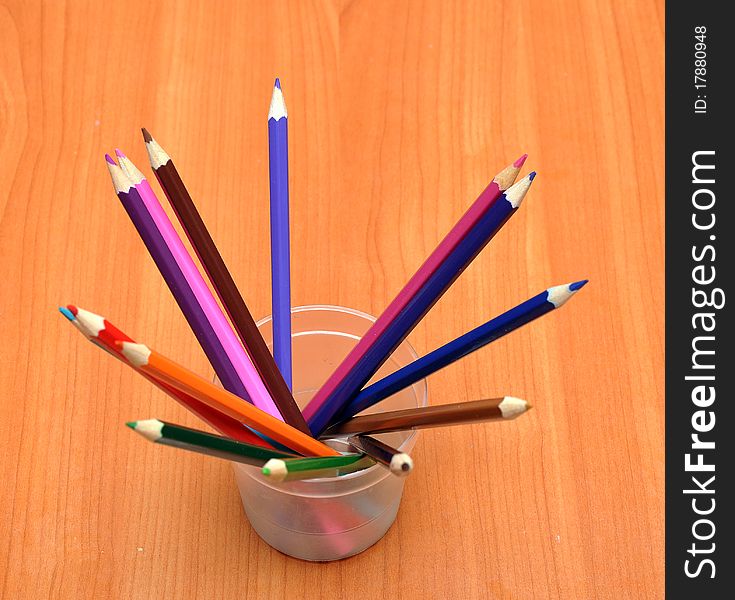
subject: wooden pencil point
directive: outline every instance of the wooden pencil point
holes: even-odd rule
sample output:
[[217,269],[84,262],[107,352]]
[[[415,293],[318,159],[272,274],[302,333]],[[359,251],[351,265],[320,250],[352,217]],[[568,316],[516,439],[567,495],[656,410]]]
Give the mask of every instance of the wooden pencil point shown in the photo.
[[527,411],[528,407],[528,403],[522,399],[510,396],[505,396],[498,406],[504,419],[514,419]]
[[506,199],[515,210],[519,207],[525,198],[535,177],[535,172],[532,173],[523,178],[508,189],[504,194]]

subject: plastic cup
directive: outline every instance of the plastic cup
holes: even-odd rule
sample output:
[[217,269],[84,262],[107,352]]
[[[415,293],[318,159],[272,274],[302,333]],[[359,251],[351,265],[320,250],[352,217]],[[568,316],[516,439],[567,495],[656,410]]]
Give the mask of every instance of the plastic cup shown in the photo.
[[[262,539],[274,548],[290,556],[311,561],[331,561],[351,556],[363,551],[381,539],[395,520],[401,500],[405,479],[392,474],[385,468],[377,464],[361,471],[337,477],[275,483],[262,476],[259,469],[248,465],[234,464],[235,476],[245,511],[252,526]],[[373,317],[355,310],[334,306],[300,306],[292,309],[293,391],[299,407],[304,407],[374,321]],[[423,380],[365,411],[367,413],[427,406],[427,383]],[[407,342],[403,342],[381,368],[374,378],[378,379],[416,359],[416,353]],[[384,433],[376,437],[405,452],[410,452],[417,439],[418,431]],[[257,324],[267,344],[272,345],[272,317],[267,317]],[[341,450],[347,447],[336,438],[331,444]]]

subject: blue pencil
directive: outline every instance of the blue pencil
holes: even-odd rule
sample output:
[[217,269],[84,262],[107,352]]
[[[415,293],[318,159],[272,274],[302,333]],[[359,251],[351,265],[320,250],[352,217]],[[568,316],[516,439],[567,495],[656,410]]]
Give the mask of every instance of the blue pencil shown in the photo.
[[340,414],[340,420],[348,419],[358,413],[452,363],[561,306],[573,295],[586,284],[587,279],[573,283],[552,287],[529,299],[519,305],[426,355],[362,390]]
[[272,301],[273,337],[273,352],[275,361],[288,387],[292,389],[291,313],[290,286],[289,202],[288,147],[288,123],[287,112],[281,88],[280,81],[276,78],[268,116],[270,200]]
[[532,172],[507,190],[497,199],[452,253],[427,281],[405,308],[342,381],[327,400],[306,420],[314,436],[320,435],[354,398],[396,348],[484,247],[518,209],[536,175]]

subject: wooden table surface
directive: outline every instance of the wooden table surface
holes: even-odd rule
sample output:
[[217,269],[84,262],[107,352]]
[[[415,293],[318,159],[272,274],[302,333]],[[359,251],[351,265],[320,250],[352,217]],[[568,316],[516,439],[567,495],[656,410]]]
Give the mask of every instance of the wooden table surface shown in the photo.
[[[0,348],[0,597],[18,598],[654,598],[663,595],[664,456],[663,377],[663,3],[602,1],[445,2],[30,2],[0,1],[0,227],[2,344]],[[587,277],[592,283],[559,311],[430,377],[430,401],[435,404],[506,394],[527,398],[535,408],[518,421],[428,431],[420,436],[398,520],[381,542],[357,557],[330,564],[311,564],[286,557],[262,543],[244,516],[230,466],[223,461],[146,444],[122,425],[128,419],[156,417],[195,426],[196,420],[142,379],[83,340],[55,308],[70,302],[104,314],[131,334],[206,375],[212,371],[113,192],[102,155],[118,146],[148,172],[139,126],[147,126],[172,155],[257,318],[270,312],[266,116],[274,77],[280,75],[289,109],[294,304],[330,303],[379,314],[496,171],[525,151],[539,175],[525,205],[408,338],[420,352],[427,352],[547,287]]]

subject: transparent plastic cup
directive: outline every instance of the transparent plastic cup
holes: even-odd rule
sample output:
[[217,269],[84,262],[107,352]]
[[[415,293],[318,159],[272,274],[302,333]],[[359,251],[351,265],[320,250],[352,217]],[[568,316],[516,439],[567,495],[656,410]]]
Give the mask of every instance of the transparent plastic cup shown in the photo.
[[[234,464],[235,476],[245,511],[254,529],[264,541],[281,552],[300,559],[312,561],[330,561],[352,556],[370,547],[382,538],[395,520],[401,500],[405,478],[397,477],[380,465],[339,477],[274,483],[262,476],[259,469],[248,465]],[[296,401],[302,409],[376,319],[368,315],[351,309],[334,306],[304,306],[292,308],[293,387]],[[427,406],[427,383],[423,380],[363,412],[367,413]],[[372,380],[378,379],[416,359],[417,355],[408,343],[404,342],[396,350]],[[405,452],[410,452],[416,442],[418,431],[385,433],[375,437]],[[268,317],[257,324],[268,345],[272,345],[272,319]],[[337,438],[329,443],[340,450],[347,450],[346,445]]]

